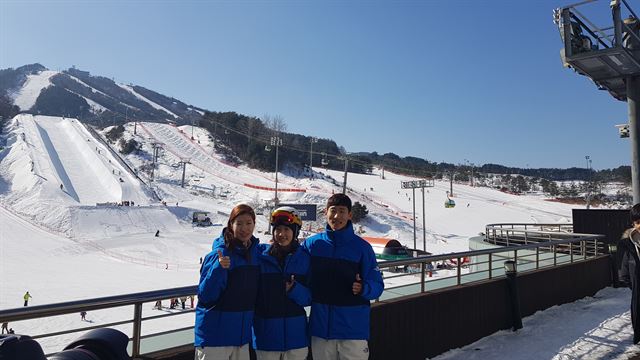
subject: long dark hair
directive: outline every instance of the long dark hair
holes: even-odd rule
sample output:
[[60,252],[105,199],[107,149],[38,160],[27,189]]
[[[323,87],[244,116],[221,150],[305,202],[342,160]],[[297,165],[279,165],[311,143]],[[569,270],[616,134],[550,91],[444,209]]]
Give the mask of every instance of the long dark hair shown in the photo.
[[243,247],[244,245],[240,240],[236,238],[233,232],[232,225],[235,220],[240,216],[246,214],[250,215],[255,224],[256,215],[254,211],[249,205],[243,204],[239,204],[233,208],[230,214],[228,222],[224,232],[224,236],[225,246],[228,250],[237,247]]

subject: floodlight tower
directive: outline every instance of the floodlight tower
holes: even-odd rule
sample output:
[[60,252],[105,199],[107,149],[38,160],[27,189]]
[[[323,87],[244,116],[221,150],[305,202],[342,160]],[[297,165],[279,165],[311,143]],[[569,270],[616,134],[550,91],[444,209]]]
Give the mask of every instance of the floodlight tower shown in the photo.
[[[632,159],[631,163],[633,198],[634,203],[640,203],[640,21],[626,0],[611,0],[609,4],[611,9],[613,25],[608,27],[599,28],[576,8],[596,0],[588,0],[580,3],[559,8],[554,10],[554,21],[558,26],[564,45],[561,51],[561,56],[564,66],[572,68],[579,74],[590,78],[600,90],[607,90],[615,99],[628,102],[629,124],[629,136],[631,140]],[[622,20],[622,11],[628,12],[628,18]]]

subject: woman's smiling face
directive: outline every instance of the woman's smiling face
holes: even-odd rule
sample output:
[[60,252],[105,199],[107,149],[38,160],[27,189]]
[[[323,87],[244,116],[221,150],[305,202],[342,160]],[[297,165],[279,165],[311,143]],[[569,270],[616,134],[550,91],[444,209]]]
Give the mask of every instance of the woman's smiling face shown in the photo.
[[255,223],[252,217],[248,214],[242,214],[237,217],[232,223],[232,230],[235,238],[239,240],[246,246],[249,242],[253,234],[255,227]]

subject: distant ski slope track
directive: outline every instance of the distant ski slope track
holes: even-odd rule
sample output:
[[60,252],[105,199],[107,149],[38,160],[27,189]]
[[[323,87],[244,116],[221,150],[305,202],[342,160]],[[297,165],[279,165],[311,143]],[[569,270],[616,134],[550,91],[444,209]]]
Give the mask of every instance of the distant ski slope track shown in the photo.
[[258,187],[269,188],[273,185],[273,180],[265,177],[259,176],[250,171],[237,167],[228,164],[212,154],[207,153],[207,151],[198,144],[190,140],[175,126],[157,123],[141,123],[140,125],[156,143],[162,143],[166,150],[178,158],[188,160],[190,164],[208,173],[233,184],[243,186],[247,183]]
[[55,71],[46,70],[34,75],[28,75],[26,80],[22,87],[14,95],[14,104],[18,106],[22,111],[26,111],[35,105],[36,101],[42,90],[52,85],[50,81],[51,77],[59,73],[60,72]]

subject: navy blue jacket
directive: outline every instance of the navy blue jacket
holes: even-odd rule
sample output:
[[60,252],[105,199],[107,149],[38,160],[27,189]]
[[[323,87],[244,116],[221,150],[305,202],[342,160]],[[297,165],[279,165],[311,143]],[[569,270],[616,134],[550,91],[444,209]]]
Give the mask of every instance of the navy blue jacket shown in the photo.
[[[337,231],[332,231],[328,224],[325,231],[309,238],[304,242],[303,247],[311,256],[311,272],[312,304],[310,320],[310,335],[326,339],[335,339],[368,340],[369,336],[370,310],[370,301],[379,297],[385,288],[372,246],[354,233],[351,220],[346,227]],[[352,291],[352,286],[358,273],[362,281],[362,292],[355,296]]]
[[623,283],[631,288],[631,314],[632,326],[634,333],[633,343],[636,344],[640,342],[640,320],[639,316],[640,312],[640,258],[633,241],[631,240],[632,230],[627,230],[620,241],[618,247],[622,257],[621,268],[618,276]]
[[[283,352],[288,350],[308,347],[309,341],[307,318],[304,306],[311,305],[311,294],[307,284],[310,267],[310,257],[300,246],[285,258],[284,269],[280,266],[276,258],[269,254],[270,245],[260,244],[262,250],[259,259],[261,274],[253,328],[253,347],[258,350]],[[295,275],[295,284],[287,293],[286,282],[291,280],[291,275]]]
[[[242,346],[249,343],[251,339],[251,327],[253,319],[259,280],[258,249],[259,239],[251,237],[251,244],[248,249],[239,248],[231,249],[225,249],[223,234],[213,242],[213,250],[205,257],[200,272],[200,279],[198,291],[198,303],[196,308],[195,333],[194,346],[199,347],[232,346]],[[228,270],[221,267],[218,258],[218,250],[222,250],[223,256],[230,256],[231,265]],[[249,262],[244,258],[247,252],[249,256]]]

